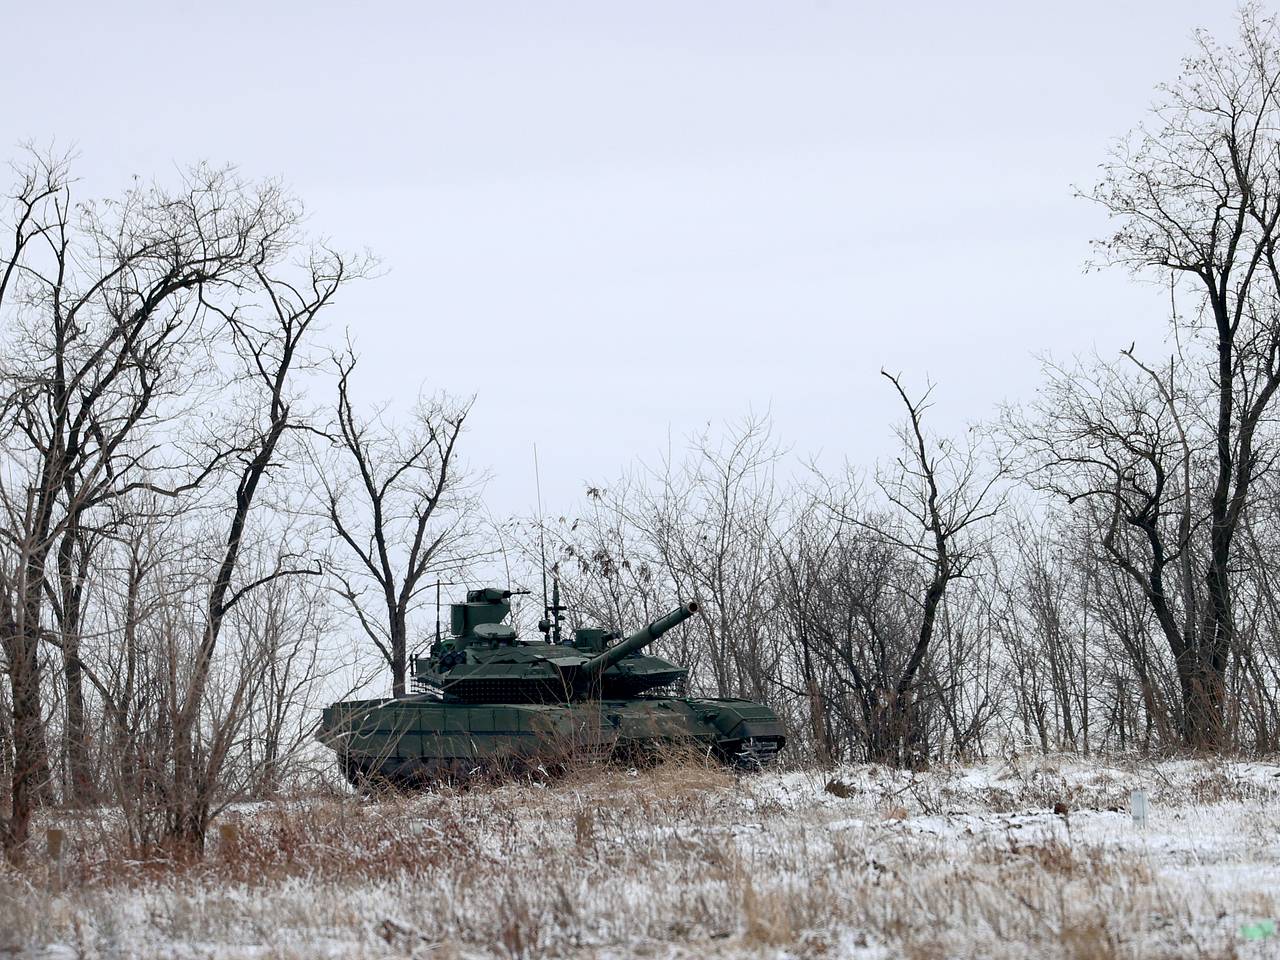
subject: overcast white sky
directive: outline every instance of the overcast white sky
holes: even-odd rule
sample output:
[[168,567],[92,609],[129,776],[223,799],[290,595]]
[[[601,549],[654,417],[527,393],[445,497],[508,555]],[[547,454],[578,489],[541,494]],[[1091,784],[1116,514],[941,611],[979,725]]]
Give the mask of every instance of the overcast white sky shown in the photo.
[[308,203],[314,228],[346,248],[372,248],[387,274],[350,290],[329,319],[334,334],[349,324],[362,354],[364,399],[409,402],[421,386],[478,395],[466,456],[494,473],[488,499],[499,516],[533,506],[532,445],[538,443],[548,508],[567,510],[588,478],[609,481],[636,456],[650,458],[706,423],[771,409],[779,436],[799,453],[866,463],[890,449],[895,400],[877,373],[882,366],[938,385],[935,427],[954,431],[1036,388],[1038,351],[1110,353],[1134,340],[1157,352],[1163,335],[1163,297],[1116,271],[1084,274],[1089,242],[1106,224],[1071,188],[1092,184],[1110,141],[1141,120],[1157,82],[1173,79],[1194,27],[1232,33],[1233,2],[912,3],[791,2],[378,3],[272,2],[202,4],[0,1],[7,78],[0,106],[0,144],[54,141],[80,150],[79,173],[94,187],[114,194],[131,175],[160,176],[192,160],[234,161],[250,176],[280,175]]

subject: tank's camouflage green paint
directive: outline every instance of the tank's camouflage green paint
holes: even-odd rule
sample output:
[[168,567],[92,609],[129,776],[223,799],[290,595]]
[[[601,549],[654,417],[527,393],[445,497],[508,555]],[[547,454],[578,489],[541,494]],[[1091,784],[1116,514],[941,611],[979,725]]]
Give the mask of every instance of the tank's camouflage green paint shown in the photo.
[[738,699],[701,699],[658,695],[657,689],[682,681],[688,670],[639,651],[698,610],[696,603],[688,603],[610,647],[611,636],[598,630],[580,630],[569,643],[521,643],[505,619],[510,610],[507,590],[470,590],[466,603],[452,605],[452,636],[434,645],[429,656],[415,662],[415,682],[424,692],[400,698],[341,702],[325,709],[317,738],[336,751],[347,777],[356,783],[371,780],[411,783],[510,765],[514,767],[578,752],[635,754],[669,748],[699,750],[721,761],[753,766],[769,761],[786,741],[778,715],[764,705]]

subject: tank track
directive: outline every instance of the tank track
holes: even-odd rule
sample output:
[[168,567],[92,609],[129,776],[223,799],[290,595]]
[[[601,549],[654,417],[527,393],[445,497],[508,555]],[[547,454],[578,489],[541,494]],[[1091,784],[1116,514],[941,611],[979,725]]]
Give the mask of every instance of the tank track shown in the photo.
[[[422,763],[399,763],[382,765],[345,756],[340,758],[340,765],[347,781],[360,789],[377,789],[389,787],[411,789],[435,783],[467,780],[479,775],[484,776],[503,775],[516,776],[536,770],[543,770],[544,764],[551,762],[551,757],[535,754],[527,757],[510,757],[501,762],[461,758],[444,758]],[[778,740],[771,738],[749,738],[736,743],[723,743],[709,753],[721,763],[744,773],[759,772],[773,763],[781,747]],[[627,763],[640,759],[634,754],[617,754],[612,758]],[[607,760],[611,755],[605,750],[598,759]]]
[[740,742],[738,750],[729,757],[730,761],[733,766],[743,770],[753,771],[760,770],[772,763],[778,753],[780,745],[776,739],[768,738],[749,738]]

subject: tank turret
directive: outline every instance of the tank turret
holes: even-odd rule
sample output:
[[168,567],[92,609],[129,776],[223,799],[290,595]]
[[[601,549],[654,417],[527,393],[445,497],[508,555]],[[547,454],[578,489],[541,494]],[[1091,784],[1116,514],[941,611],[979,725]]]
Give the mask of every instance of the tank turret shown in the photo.
[[504,621],[509,612],[511,591],[488,588],[468,591],[465,603],[451,605],[451,636],[433,645],[429,657],[414,662],[414,682],[423,692],[435,692],[446,700],[507,703],[562,702],[607,696],[630,697],[683,680],[688,670],[656,656],[639,656],[641,650],[696,611],[697,603],[686,603],[614,645],[606,646],[614,635],[598,629],[577,629],[572,642],[520,642],[515,628]]

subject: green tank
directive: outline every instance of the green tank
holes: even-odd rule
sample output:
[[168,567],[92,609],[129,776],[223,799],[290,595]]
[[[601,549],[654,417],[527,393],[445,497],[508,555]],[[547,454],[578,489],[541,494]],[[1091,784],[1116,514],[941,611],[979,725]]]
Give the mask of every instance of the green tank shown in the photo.
[[515,769],[578,753],[628,757],[661,753],[663,749],[693,749],[727,764],[754,769],[770,761],[785,744],[785,730],[778,716],[767,706],[747,700],[690,698],[678,695],[689,671],[643,651],[648,645],[698,611],[697,603],[687,602],[634,633],[620,638],[601,629],[578,629],[571,639],[561,639],[559,599],[547,607],[551,617],[540,624],[545,640],[524,643],[509,622],[511,590],[490,588],[468,591],[465,602],[451,605],[450,635],[432,645],[429,655],[413,660],[414,694],[393,698],[339,702],[325,709],[316,738],[336,752],[345,776],[355,784],[379,781],[407,785],[491,770]]

